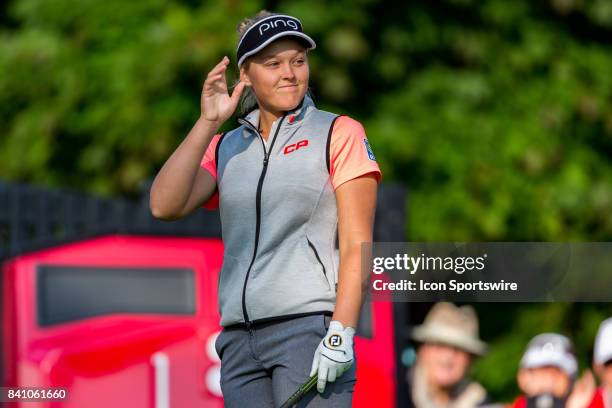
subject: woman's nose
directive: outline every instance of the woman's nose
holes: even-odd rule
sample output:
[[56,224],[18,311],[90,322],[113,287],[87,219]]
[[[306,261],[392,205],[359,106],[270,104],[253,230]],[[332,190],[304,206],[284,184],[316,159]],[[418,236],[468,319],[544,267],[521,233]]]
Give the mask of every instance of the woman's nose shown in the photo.
[[292,66],[290,65],[292,64],[283,64],[282,75],[284,79],[288,79],[292,80],[295,76],[295,74]]

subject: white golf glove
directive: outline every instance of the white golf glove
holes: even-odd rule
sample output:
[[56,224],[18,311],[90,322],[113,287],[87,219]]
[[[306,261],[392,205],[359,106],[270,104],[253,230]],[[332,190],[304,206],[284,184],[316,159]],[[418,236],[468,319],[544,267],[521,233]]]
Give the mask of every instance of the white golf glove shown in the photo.
[[355,333],[355,329],[351,327],[344,328],[341,322],[331,320],[327,334],[321,341],[315,352],[311,370],[310,377],[318,373],[317,389],[319,393],[324,392],[327,381],[333,382],[346,371],[350,368],[354,361],[353,344],[353,338]]

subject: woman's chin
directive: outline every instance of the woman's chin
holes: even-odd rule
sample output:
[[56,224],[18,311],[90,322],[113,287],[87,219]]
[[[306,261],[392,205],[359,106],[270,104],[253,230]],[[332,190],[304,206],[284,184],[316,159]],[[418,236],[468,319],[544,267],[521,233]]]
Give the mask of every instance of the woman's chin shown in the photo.
[[275,105],[277,106],[279,111],[287,111],[295,109],[298,106],[302,99],[303,95],[296,92],[295,94],[280,95],[277,97]]

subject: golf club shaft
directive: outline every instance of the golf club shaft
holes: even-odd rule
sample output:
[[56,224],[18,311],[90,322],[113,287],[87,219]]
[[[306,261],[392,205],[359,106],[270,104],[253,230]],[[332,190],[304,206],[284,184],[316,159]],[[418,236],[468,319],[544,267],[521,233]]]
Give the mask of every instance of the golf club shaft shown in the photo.
[[316,374],[311,377],[303,384],[302,384],[294,394],[290,396],[286,402],[282,404],[280,408],[290,408],[294,406],[307,392],[315,386],[317,382],[318,374]]

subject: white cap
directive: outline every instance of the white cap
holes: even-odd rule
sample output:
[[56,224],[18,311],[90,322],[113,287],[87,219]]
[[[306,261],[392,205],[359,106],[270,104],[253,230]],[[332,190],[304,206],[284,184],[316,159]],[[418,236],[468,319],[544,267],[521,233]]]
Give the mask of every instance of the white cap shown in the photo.
[[529,343],[519,365],[524,368],[536,368],[548,366],[552,366],[557,367],[573,378],[577,372],[577,362],[571,342],[568,338],[562,335],[554,333],[544,333],[533,338]]
[[598,364],[603,364],[608,361],[612,360],[612,316],[602,322],[600,326],[595,340],[594,357],[594,362]]

